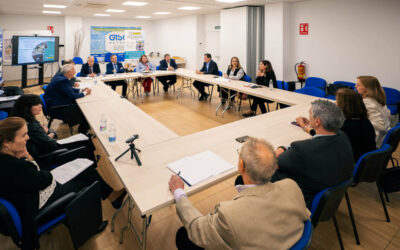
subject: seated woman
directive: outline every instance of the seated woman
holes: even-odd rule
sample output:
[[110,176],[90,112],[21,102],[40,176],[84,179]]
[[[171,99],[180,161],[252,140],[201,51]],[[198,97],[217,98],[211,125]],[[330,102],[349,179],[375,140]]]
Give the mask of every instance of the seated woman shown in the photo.
[[[336,102],[338,106],[342,110],[345,117],[345,120],[341,130],[346,133],[350,141],[353,152],[354,162],[358,161],[359,157],[366,153],[376,149],[375,136],[375,132],[371,123],[368,119],[367,110],[361,96],[353,90],[345,88],[340,88],[336,94]],[[312,135],[315,135],[315,131],[309,126],[310,124],[309,120],[303,117],[299,117],[295,120],[304,130]]]
[[[270,80],[272,80],[274,89],[275,88],[277,88],[277,83],[275,74],[271,64],[269,60],[264,60],[260,62],[259,66],[259,70],[256,75],[256,82],[258,85],[269,86]],[[266,113],[267,111],[265,106],[265,102],[270,103],[272,102],[270,101],[256,97],[251,97],[253,98],[253,102],[250,110],[242,114],[244,117],[248,117],[256,115],[257,107],[258,106],[259,106],[262,114]]]
[[[136,67],[136,72],[150,71],[154,71],[155,69],[155,67],[149,62],[147,57],[146,55],[142,55],[139,60],[139,62],[137,66]],[[151,77],[148,77],[143,79],[143,86],[146,96],[149,96],[150,94],[152,81],[153,81]]]
[[356,87],[357,91],[362,97],[368,113],[368,117],[372,124],[375,130],[376,138],[376,143],[377,147],[380,147],[388,130],[390,129],[390,112],[386,105],[386,95],[377,78],[370,76],[359,76],[357,78]]
[[[42,103],[40,97],[36,95],[30,94],[26,95],[22,95],[15,103],[12,111],[10,116],[16,116],[22,118],[27,122],[28,130],[28,134],[30,138],[27,143],[28,152],[32,155],[35,160],[37,160],[38,156],[46,154],[62,148],[73,149],[78,147],[85,146],[92,151],[95,149],[93,144],[90,139],[86,141],[81,141],[67,144],[59,145],[55,139],[56,136],[54,131],[50,130],[50,132],[46,127],[41,125],[35,116],[39,115],[42,111]],[[95,161],[94,153],[87,156],[91,160]]]
[[[230,65],[229,65],[226,73],[224,73],[224,77],[227,78],[234,80],[243,80],[245,73],[243,69],[240,64],[238,57],[233,57],[232,56]],[[226,89],[222,88],[222,92],[220,87],[218,85],[218,90],[221,94],[222,102],[224,105],[228,97],[228,89]],[[233,101],[235,94],[238,92],[231,90],[230,92],[230,96]]]
[[103,200],[107,198],[111,200],[113,206],[117,209],[121,206],[123,198],[126,193],[124,189],[115,191],[106,183],[95,169],[90,167],[70,181],[64,184],[58,184],[53,177],[51,172],[42,170],[32,162],[26,159],[30,157],[26,148],[26,143],[29,139],[27,126],[25,120],[19,117],[10,117],[0,121],[0,164],[1,168],[0,175],[0,197],[4,198],[12,203],[20,213],[23,221],[29,221],[44,207],[61,197],[71,192],[79,192],[84,188],[89,186],[97,180],[100,185],[100,196]]

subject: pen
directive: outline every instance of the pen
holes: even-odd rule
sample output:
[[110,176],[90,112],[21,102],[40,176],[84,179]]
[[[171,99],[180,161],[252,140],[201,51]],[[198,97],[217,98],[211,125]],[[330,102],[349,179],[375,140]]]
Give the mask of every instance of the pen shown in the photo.
[[182,180],[190,187],[193,186],[183,178],[180,176],[181,171],[180,170],[177,174],[181,179]]

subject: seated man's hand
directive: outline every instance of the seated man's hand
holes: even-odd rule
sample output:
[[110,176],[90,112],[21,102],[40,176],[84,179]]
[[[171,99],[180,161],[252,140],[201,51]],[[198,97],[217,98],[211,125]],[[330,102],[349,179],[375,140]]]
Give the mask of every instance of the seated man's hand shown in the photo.
[[80,85],[80,83],[76,82],[74,84],[74,88],[78,88]]
[[174,69],[174,68],[170,66],[171,67],[168,67],[169,72],[170,71],[173,71]]
[[309,121],[307,118],[299,116],[299,117],[296,118],[296,122],[300,125],[299,126],[303,128],[305,126],[309,125],[310,122]]
[[202,74],[202,72],[198,70],[196,70],[196,74]]
[[88,75],[91,77],[95,77],[97,75],[93,73]]
[[183,189],[184,189],[184,183],[178,175],[172,175],[169,182],[169,188],[172,194],[173,194],[175,190],[180,188]]
[[91,89],[89,88],[85,88],[84,91],[85,91],[87,95],[91,94]]

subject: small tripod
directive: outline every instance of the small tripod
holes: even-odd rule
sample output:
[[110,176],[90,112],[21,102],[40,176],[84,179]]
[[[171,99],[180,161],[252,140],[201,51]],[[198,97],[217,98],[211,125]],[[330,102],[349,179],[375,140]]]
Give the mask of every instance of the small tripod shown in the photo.
[[116,158],[115,161],[116,161],[124,155],[129,151],[131,151],[131,158],[132,160],[134,156],[136,160],[138,165],[141,166],[142,164],[138,155],[136,152],[136,151],[141,152],[141,150],[135,147],[135,145],[132,141],[129,145],[129,148]]

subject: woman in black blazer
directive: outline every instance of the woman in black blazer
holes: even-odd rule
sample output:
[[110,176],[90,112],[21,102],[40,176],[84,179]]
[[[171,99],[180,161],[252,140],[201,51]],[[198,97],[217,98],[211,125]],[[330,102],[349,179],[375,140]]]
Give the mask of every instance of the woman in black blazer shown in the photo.
[[[261,85],[269,87],[270,81],[272,80],[274,89],[275,88],[277,88],[277,83],[275,74],[273,68],[269,60],[264,60],[260,62],[259,66],[259,70],[256,75],[256,84]],[[248,117],[256,115],[257,107],[258,106],[259,106],[262,114],[266,113],[267,111],[265,106],[265,102],[270,103],[271,103],[271,101],[256,97],[251,97],[253,98],[253,102],[250,108],[252,108],[250,110],[242,114],[244,117]]]

